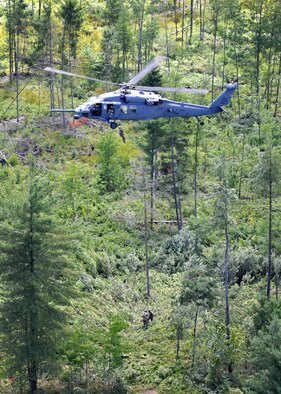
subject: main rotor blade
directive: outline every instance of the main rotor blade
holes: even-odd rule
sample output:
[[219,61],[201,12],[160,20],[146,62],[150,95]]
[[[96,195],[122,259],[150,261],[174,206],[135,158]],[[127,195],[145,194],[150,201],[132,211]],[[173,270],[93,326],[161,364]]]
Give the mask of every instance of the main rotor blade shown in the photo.
[[118,86],[117,84],[109,81],[106,81],[90,77],[73,73],[62,70],[55,69],[50,67],[46,67],[44,70],[47,72],[58,74],[60,74],[75,77],[91,80],[104,83],[113,85]]
[[75,109],[51,109],[50,112],[55,113],[59,112],[60,113],[64,113],[75,112]]
[[155,69],[161,62],[167,59],[167,57],[165,56],[157,56],[149,63],[137,74],[126,84],[130,85],[135,84],[142,79],[149,73]]
[[142,86],[134,86],[134,88],[138,90],[149,91],[157,91],[166,92],[183,93],[187,93],[204,94],[208,93],[208,90],[207,89],[203,89],[183,88],[172,88],[168,87]]

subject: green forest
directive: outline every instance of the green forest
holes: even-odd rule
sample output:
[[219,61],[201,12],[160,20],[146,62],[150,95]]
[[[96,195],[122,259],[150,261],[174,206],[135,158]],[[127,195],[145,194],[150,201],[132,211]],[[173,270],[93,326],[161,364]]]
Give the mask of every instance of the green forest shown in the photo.
[[[279,292],[281,273],[281,97],[281,0],[84,0],[0,0],[0,387],[0,394],[178,394],[241,393],[281,394],[281,306]],[[119,121],[117,130],[112,130],[108,123],[87,118],[73,119],[73,114],[50,112],[51,108],[75,108],[93,96],[114,90],[110,82],[121,83],[128,81],[157,56],[165,56],[165,60],[141,81],[141,85],[206,89],[208,94],[168,92],[161,96],[179,102],[208,105],[221,94],[228,82],[234,81],[238,87],[224,113],[198,118],[164,118],[142,121]],[[45,72],[46,66],[102,80],[96,81]],[[153,320],[144,320],[147,309],[153,312]]]

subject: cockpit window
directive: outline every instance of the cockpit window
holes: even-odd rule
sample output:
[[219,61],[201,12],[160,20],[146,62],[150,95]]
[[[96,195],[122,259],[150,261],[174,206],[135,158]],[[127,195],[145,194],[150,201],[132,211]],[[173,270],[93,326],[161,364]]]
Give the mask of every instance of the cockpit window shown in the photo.
[[95,103],[97,104],[94,104],[90,112],[91,115],[94,116],[100,116],[101,114],[101,104],[99,103]]

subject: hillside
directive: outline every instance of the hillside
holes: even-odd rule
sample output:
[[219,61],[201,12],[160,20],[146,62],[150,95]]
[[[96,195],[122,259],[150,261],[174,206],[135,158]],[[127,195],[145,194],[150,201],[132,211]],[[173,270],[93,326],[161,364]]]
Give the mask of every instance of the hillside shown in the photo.
[[[280,391],[281,329],[281,310],[279,296],[281,266],[280,92],[281,61],[279,28],[281,19],[280,3],[273,1],[203,1],[111,0],[79,3],[75,0],[36,2],[25,0],[10,0],[0,3],[0,261],[1,266],[0,331],[1,341],[0,394],[44,393],[49,394],[102,394],[149,393],[166,394],[249,393],[274,394]],[[231,80],[239,86],[224,112],[211,116],[165,118],[130,121],[117,120],[118,128],[113,131],[109,124],[88,115],[74,120],[72,112],[50,114],[50,108],[74,109],[92,97],[118,89],[109,83],[127,83],[156,56],[165,56],[160,65],[138,82],[140,86],[208,89],[207,95],[165,91],[160,99],[209,106]],[[45,66],[98,79],[94,81],[45,72]],[[143,312],[150,309],[155,316],[146,329],[142,320]]]

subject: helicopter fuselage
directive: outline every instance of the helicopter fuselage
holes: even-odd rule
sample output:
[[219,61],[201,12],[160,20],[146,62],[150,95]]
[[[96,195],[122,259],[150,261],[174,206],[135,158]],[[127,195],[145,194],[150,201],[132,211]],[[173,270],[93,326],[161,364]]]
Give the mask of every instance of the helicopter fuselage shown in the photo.
[[86,118],[99,120],[108,122],[113,129],[117,127],[116,120],[145,120],[165,117],[169,118],[178,117],[198,117],[215,114],[223,111],[222,106],[227,105],[230,101],[232,95],[237,88],[236,84],[230,83],[226,85],[226,90],[209,106],[188,103],[169,100],[155,93],[147,91],[142,91],[126,88],[92,97],[86,102],[80,105],[74,110],[53,110],[57,112],[61,111],[65,112],[69,111],[74,112],[74,119]]
[[167,99],[153,92],[196,93],[207,93],[207,89],[194,89],[187,87],[174,87],[138,86],[137,83],[142,80],[146,75],[154,70],[162,61],[169,59],[165,56],[156,56],[141,70],[126,83],[119,84],[108,81],[103,81],[95,78],[74,73],[64,70],[58,70],[47,66],[44,70],[50,73],[59,74],[79,78],[83,78],[104,83],[108,83],[122,87],[118,90],[102,94],[91,98],[86,102],[80,105],[75,109],[52,109],[51,112],[70,112],[74,113],[74,119],[86,118],[104,121],[109,123],[111,128],[116,128],[118,125],[116,120],[146,120],[164,117],[168,118],[181,117],[200,117],[206,115],[210,115],[224,111],[221,108],[229,103],[233,94],[237,87],[237,83],[228,83],[224,92],[208,106],[175,101]]

